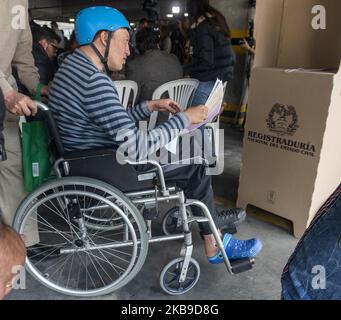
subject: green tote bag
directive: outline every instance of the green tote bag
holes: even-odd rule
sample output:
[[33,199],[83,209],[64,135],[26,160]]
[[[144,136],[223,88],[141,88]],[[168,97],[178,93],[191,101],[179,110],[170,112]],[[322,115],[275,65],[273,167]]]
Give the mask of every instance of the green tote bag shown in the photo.
[[24,123],[23,122],[22,131],[23,164],[24,176],[24,184],[26,192],[32,192],[47,180],[50,175],[52,167],[49,150],[50,135],[46,123],[43,121],[33,121]]

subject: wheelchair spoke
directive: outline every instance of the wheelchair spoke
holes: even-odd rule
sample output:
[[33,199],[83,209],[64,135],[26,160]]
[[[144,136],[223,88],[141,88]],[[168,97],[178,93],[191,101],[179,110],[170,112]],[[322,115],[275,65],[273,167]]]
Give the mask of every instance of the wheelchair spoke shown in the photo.
[[[27,265],[33,276],[46,285],[61,292],[77,296],[89,296],[93,293],[97,294],[110,292],[130,281],[140,269],[147,253],[148,241],[145,224],[138,210],[124,195],[117,193],[106,186],[91,179],[71,177],[52,182],[50,186],[28,198],[22,210],[18,230],[26,236],[31,232],[32,225],[37,225],[40,239],[37,253],[33,252],[28,258]],[[117,248],[110,248],[111,245],[123,244]],[[130,245],[124,245],[128,239]]]
[[[72,255],[68,255],[66,258],[64,257],[63,256],[64,260],[64,261],[61,265],[59,261],[58,263],[59,267],[57,269],[51,276],[50,274],[50,278],[53,279],[54,275],[62,268],[64,269],[65,265]],[[59,280],[60,276],[60,274],[58,278]]]
[[67,288],[69,287],[69,283],[72,270],[72,269],[74,258],[74,256],[76,255],[72,254],[72,258],[71,265],[69,269],[68,279],[66,284],[66,288]]
[[[43,205],[53,212],[54,213],[59,216],[66,222],[68,223],[71,230],[74,231],[75,236],[76,235],[78,234],[76,230],[74,230],[74,226],[72,224],[70,220],[70,216],[68,212],[67,216],[67,220],[63,215],[58,215],[55,211],[51,209],[44,203]],[[79,233],[80,231],[79,229],[76,225],[75,227],[78,228]]]
[[98,271],[98,270],[95,264],[91,258],[92,255],[94,255],[90,252],[86,252],[87,255],[90,260],[96,271],[104,286],[105,286],[105,283],[103,279]]
[[[103,254],[100,249],[99,252],[103,257],[105,259],[103,260],[101,258],[97,257],[98,259],[103,261],[108,263],[115,272],[117,272],[115,268],[113,266]],[[113,281],[112,279],[100,263],[97,260],[97,262],[101,268],[105,273],[112,283]],[[96,257],[93,253],[91,254]]]
[[80,253],[78,252],[75,253],[78,255],[78,256],[81,262],[84,267],[86,279],[85,282],[86,289],[87,291],[89,287],[88,286],[88,274],[89,276],[89,277],[94,287],[96,286],[95,283],[92,278],[91,275],[88,270],[86,266],[87,264],[88,259],[88,255],[85,255],[86,262],[84,264],[83,258],[82,258]]
[[[45,225],[53,229],[54,229],[55,232],[61,236],[67,241],[71,244],[72,242],[63,235],[60,231],[55,228],[48,222],[42,217],[41,216],[39,217],[45,221],[45,224],[43,225]],[[37,220],[36,218],[35,221],[37,221],[37,223],[42,223],[42,222]],[[35,219],[31,217],[30,218],[34,220]],[[37,211],[36,214],[38,215]]]

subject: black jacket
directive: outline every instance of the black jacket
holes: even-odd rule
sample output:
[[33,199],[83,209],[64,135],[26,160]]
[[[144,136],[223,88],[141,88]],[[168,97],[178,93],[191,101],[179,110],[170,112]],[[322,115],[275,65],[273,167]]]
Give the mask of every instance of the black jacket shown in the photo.
[[2,161],[6,160],[5,148],[3,132],[4,127],[3,127],[5,116],[6,111],[4,99],[3,94],[1,88],[0,91],[0,161]]
[[34,58],[35,64],[38,69],[38,70],[40,77],[40,82],[44,85],[48,85],[50,81],[52,81],[54,77],[56,70],[54,64],[49,58],[47,54],[43,48],[39,43],[34,43],[33,46],[32,53]]
[[193,51],[192,58],[189,64],[185,65],[184,69],[185,73],[200,81],[214,81],[218,78],[224,81],[232,80],[236,58],[235,54],[232,48],[231,41],[221,32],[217,30],[215,26],[211,25],[209,21],[205,20],[192,30],[189,36],[190,38],[190,45]]

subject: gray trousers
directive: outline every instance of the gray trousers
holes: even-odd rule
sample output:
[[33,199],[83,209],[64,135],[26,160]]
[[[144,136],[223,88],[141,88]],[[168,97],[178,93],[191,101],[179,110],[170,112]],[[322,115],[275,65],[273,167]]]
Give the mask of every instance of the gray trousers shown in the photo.
[[[0,205],[4,222],[9,225],[13,225],[14,218],[18,207],[23,200],[28,195],[24,190],[23,180],[22,155],[19,128],[19,117],[7,113],[4,125],[4,134],[7,156],[7,160],[3,162],[0,162]],[[39,242],[39,236],[37,230],[37,226],[36,222],[32,220],[27,226],[24,231],[26,245],[31,245]],[[15,88],[15,83],[11,81],[10,82]]]

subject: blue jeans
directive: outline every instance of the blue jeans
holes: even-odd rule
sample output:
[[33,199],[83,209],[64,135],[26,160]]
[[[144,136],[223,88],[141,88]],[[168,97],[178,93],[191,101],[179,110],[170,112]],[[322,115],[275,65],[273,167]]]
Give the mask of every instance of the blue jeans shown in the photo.
[[214,86],[216,81],[209,81],[205,82],[200,82],[198,87],[194,95],[192,103],[192,106],[196,106],[205,104]]
[[338,189],[330,198],[321,209],[305,234],[297,246],[286,267],[284,270],[282,278],[282,298],[286,300],[341,300],[341,184]]
[[[206,102],[214,86],[216,81],[209,81],[205,82],[200,82],[198,87],[194,95],[192,103],[192,106],[204,105]],[[204,140],[208,141],[208,134],[205,130],[205,126],[200,126],[193,135],[197,138],[195,139],[201,139],[202,146],[204,146]],[[215,162],[215,158],[216,157],[212,158],[213,154],[211,145],[206,145],[205,148],[205,153],[203,149],[203,158],[205,158],[210,164]],[[206,134],[206,139],[205,137]]]

